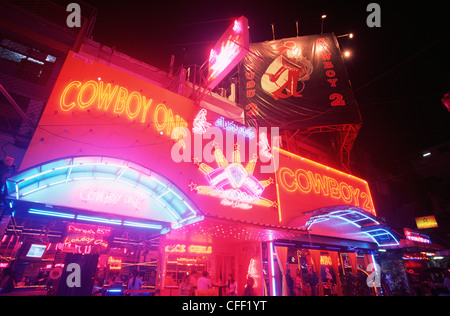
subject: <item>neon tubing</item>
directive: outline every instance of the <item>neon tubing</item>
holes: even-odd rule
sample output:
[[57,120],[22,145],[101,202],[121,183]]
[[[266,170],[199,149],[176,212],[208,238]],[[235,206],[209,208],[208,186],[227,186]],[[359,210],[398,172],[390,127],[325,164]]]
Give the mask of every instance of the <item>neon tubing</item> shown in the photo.
[[76,215],[72,214],[62,213],[58,212],[41,210],[35,209],[30,209],[28,212],[29,214],[38,215],[48,216],[55,217],[63,218],[74,219]]
[[274,259],[273,246],[273,242],[269,242],[269,248],[270,266],[270,270],[271,276],[270,274],[272,289],[272,296],[276,296],[276,288],[274,264]]

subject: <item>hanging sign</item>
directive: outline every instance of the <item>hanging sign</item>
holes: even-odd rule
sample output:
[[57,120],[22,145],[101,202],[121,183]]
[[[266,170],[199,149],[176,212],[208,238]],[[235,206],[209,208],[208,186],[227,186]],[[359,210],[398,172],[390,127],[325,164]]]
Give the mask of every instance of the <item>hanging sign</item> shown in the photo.
[[438,227],[438,224],[436,220],[435,216],[431,215],[430,216],[418,217],[415,218],[416,224],[418,229],[421,229],[434,228]]
[[360,124],[361,120],[338,43],[334,34],[320,34],[322,35],[305,36],[251,44],[250,49],[251,53],[247,54],[240,66],[240,105],[245,108],[247,124],[254,126],[277,126],[280,130],[309,128],[321,126],[348,124]]
[[249,50],[249,38],[248,21],[246,17],[242,16],[234,21],[233,22],[217,42],[214,47],[210,52],[209,61],[208,73],[205,86],[206,89],[214,89],[232,69],[242,60]]
[[421,243],[431,244],[431,240],[429,236],[422,234],[406,228],[404,228],[404,232],[406,239],[416,242]]

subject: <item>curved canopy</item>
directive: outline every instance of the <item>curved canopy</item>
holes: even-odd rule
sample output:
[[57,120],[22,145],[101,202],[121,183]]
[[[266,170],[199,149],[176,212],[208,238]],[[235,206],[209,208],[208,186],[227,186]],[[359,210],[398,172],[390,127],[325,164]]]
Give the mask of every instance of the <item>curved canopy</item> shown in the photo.
[[329,235],[335,237],[348,239],[363,240],[375,242],[379,246],[394,246],[399,244],[398,240],[394,233],[386,226],[381,224],[379,220],[373,215],[358,207],[348,206],[335,206],[333,207],[328,207],[316,210],[305,214],[305,216],[299,217],[291,221],[288,226],[293,227],[301,227],[309,231],[313,234],[322,235]]
[[147,168],[129,161],[117,158],[94,156],[84,156],[82,157],[69,157],[48,162],[20,172],[6,181],[7,197],[10,201],[10,207],[14,208],[14,204],[18,205],[22,202],[27,205],[44,205],[44,209],[34,206],[28,207],[27,212],[31,215],[50,216],[118,225],[132,226],[146,228],[177,228],[204,218],[196,206],[178,187],[165,177]]

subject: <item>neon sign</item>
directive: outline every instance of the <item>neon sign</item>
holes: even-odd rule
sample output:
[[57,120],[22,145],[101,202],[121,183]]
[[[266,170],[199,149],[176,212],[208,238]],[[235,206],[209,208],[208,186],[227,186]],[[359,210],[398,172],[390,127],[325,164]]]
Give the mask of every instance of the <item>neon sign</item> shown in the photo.
[[206,81],[206,88],[212,89],[216,87],[219,82],[226,76],[228,72],[236,66],[242,58],[246,55],[249,50],[249,41],[248,20],[243,16],[233,22],[233,23],[220,38],[214,47],[210,52],[208,73]]
[[[255,129],[251,127],[240,126],[236,125],[234,121],[228,120],[227,121],[224,117],[220,117],[215,121],[214,126],[221,128],[226,131],[229,131],[236,134],[241,135],[247,138],[252,139],[256,137]],[[213,125],[208,122],[206,117],[207,115],[207,109],[201,109],[197,115],[194,120],[192,129],[193,133],[198,134],[202,134],[206,133],[207,129]]]
[[[299,156],[278,148],[272,148],[272,153],[275,149],[279,154],[279,168],[276,172],[277,187],[282,206],[283,213],[282,220],[289,222],[300,211],[306,212],[311,210],[341,205],[349,205],[361,208],[375,216],[376,214],[369,187],[367,182],[354,176],[329,167]],[[303,207],[298,203],[300,199],[307,199],[308,203]]]
[[332,261],[330,256],[326,255],[321,255],[320,258],[320,263],[321,265],[330,266],[332,265]]
[[436,220],[435,216],[431,215],[430,216],[418,217],[415,218],[416,224],[418,229],[433,228],[438,227],[438,224]]
[[207,122],[206,118],[207,112],[207,111],[208,110],[202,109],[197,115],[194,120],[193,125],[192,131],[197,134],[204,134],[209,127],[211,127],[211,123]]
[[71,244],[92,245],[97,245],[106,248],[108,247],[108,243],[102,239],[100,238],[91,237],[87,236],[70,236],[65,238],[64,243],[65,244]]
[[92,226],[94,227],[87,226],[81,226],[69,225],[67,231],[69,233],[73,233],[83,235],[97,235],[108,236],[111,232],[111,228],[101,227]]
[[416,242],[423,243],[431,244],[431,240],[429,236],[415,232],[411,230],[405,228],[404,231],[406,239]]
[[112,270],[121,270],[122,259],[121,258],[117,259],[111,256],[108,257],[108,261],[109,269]]
[[121,193],[116,193],[108,190],[104,190],[98,189],[91,187],[84,187],[80,192],[80,198],[82,201],[89,202],[89,201],[113,206],[118,204],[120,202],[126,205],[129,205],[137,209],[142,210],[145,198],[135,195],[125,195]]
[[60,250],[64,253],[73,253],[86,254],[90,254],[92,251],[92,245],[86,245],[70,244],[66,243],[62,242],[64,243],[56,243],[55,245],[55,249],[56,251]]
[[326,197],[330,197],[333,199],[364,208],[365,209],[371,211],[373,210],[372,202],[370,196],[366,193],[344,181],[338,182],[335,178],[303,169],[298,169],[294,171],[286,167],[282,167],[279,171],[280,184],[283,189],[290,192],[300,192],[305,194],[314,193]]
[[233,121],[229,121],[222,117],[220,117],[220,118],[216,120],[214,125],[223,129],[234,133],[239,134],[247,138],[252,139],[254,138],[256,134],[254,128],[250,127],[240,126],[236,125]]
[[188,252],[191,253],[205,254],[209,254],[212,253],[212,247],[210,246],[204,246],[192,245],[188,247]]
[[175,244],[173,245],[168,245],[165,247],[165,251],[169,253],[182,253],[201,254],[211,254],[212,252],[212,246],[191,245],[189,246],[182,244]]
[[214,157],[219,167],[215,169],[195,159],[194,163],[198,166],[200,171],[204,174],[210,186],[200,186],[194,183],[189,184],[191,191],[195,191],[200,194],[216,197],[222,199],[221,204],[234,207],[232,208],[251,209],[253,204],[266,207],[276,206],[276,203],[262,197],[261,196],[267,186],[273,183],[273,179],[269,178],[268,180],[260,181],[253,176],[253,174],[258,157],[254,155],[251,161],[244,167],[239,161],[240,154],[238,146],[235,147],[232,163],[228,163],[221,150],[214,144]]
[[153,122],[156,130],[170,136],[173,130],[178,127],[187,127],[188,125],[185,119],[179,115],[173,113],[173,110],[162,103],[155,105],[153,103],[153,99],[147,97],[139,92],[135,91],[130,92],[127,88],[98,80],[90,80],[85,82],[77,81],[73,81],[65,86],[60,98],[59,107],[64,112],[72,111],[76,108],[110,112],[118,116],[123,116],[132,121],[137,121],[141,123]]
[[[105,227],[89,225],[81,225],[69,224],[67,227],[67,232],[70,234],[63,240],[65,241],[56,248],[68,252],[71,250],[75,250],[75,252],[82,253],[86,254],[91,252],[92,248],[91,246],[99,246],[104,248],[108,248],[108,242],[103,239],[111,234],[111,229]],[[81,246],[85,246],[82,250]]]

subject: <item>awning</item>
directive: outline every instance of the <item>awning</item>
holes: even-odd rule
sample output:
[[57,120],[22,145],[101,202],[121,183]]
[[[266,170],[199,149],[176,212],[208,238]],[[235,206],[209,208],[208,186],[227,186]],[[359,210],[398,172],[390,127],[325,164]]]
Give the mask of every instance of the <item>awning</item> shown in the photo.
[[80,221],[153,229],[159,229],[166,232],[203,219],[203,215],[197,207],[173,182],[152,170],[126,160],[116,158],[99,156],[84,156],[82,157],[70,157],[47,162],[20,172],[6,181],[8,206],[12,212],[20,211],[22,215],[31,216],[50,217]]
[[352,240],[357,240],[369,242],[374,242],[379,246],[398,246],[399,240],[395,233],[388,227],[384,225],[373,215],[358,207],[348,206],[335,206],[315,210],[293,220],[287,225],[290,227],[302,227],[307,230],[312,234]]

